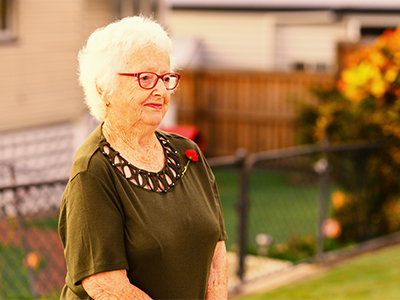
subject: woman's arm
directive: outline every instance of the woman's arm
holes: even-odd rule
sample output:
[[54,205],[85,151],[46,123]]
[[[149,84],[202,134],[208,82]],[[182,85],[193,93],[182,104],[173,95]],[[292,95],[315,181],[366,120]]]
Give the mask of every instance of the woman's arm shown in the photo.
[[227,299],[228,295],[227,286],[228,288],[228,263],[225,242],[220,240],[217,244],[215,249],[210,271],[210,273],[206,297],[206,300],[220,300]]
[[130,283],[128,278],[126,274],[126,270],[118,270],[116,271],[104,272],[93,275],[86,278],[82,280],[82,285],[85,290],[89,295],[92,298],[96,300],[150,300],[152,299],[144,292]]

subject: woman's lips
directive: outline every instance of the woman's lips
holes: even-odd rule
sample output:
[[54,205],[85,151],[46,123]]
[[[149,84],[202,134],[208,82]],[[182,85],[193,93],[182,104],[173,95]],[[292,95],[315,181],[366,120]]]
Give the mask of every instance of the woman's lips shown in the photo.
[[149,104],[145,104],[145,106],[155,109],[162,109],[163,105],[162,107],[162,104],[152,103],[147,103]]

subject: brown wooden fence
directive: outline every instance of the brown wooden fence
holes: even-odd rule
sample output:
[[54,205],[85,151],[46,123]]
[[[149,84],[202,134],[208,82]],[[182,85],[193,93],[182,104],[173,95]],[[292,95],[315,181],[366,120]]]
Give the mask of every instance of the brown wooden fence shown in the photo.
[[302,72],[292,73],[278,73],[202,70],[204,71],[187,71],[181,72],[182,77],[180,85],[174,96],[174,100],[177,104],[178,125],[197,125],[207,141],[205,153],[209,156],[216,156],[232,154],[239,148],[244,148],[251,152],[255,152],[288,147],[295,145],[295,130],[293,123],[299,103],[317,102],[317,100],[310,92],[311,87],[332,85],[333,76],[328,74],[310,74]]

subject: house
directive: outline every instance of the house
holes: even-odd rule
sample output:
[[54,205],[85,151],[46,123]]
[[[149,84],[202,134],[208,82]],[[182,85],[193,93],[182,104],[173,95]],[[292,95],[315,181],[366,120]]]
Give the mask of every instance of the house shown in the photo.
[[[345,43],[368,43],[387,28],[397,27],[400,23],[400,2],[393,0],[374,1],[368,0],[328,0],[324,1],[306,0],[301,1],[291,0],[250,0],[244,1],[212,0],[170,0],[171,9],[169,13],[168,24],[179,46],[186,47],[188,53],[193,53],[193,45],[197,45],[196,67],[248,70],[282,71],[303,70],[322,72],[335,72],[337,67],[338,53],[338,45]],[[178,53],[185,53],[182,48]],[[186,66],[191,66],[185,59]]]
[[112,10],[108,6],[108,1],[90,1],[74,0],[68,1],[34,0],[22,1],[0,0],[7,9],[3,13],[3,27],[0,31],[0,86],[0,132],[23,129],[57,123],[70,122],[85,110],[82,100],[82,93],[77,81],[77,69],[76,56],[87,36],[96,26],[112,21],[114,15],[104,12]]

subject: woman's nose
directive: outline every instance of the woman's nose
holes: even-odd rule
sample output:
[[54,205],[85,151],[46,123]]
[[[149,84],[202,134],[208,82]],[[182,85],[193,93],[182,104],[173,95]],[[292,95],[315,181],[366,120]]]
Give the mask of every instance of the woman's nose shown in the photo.
[[168,92],[162,79],[160,77],[157,81],[157,83],[153,90],[153,95],[156,96],[164,97]]
[[162,93],[166,93],[167,91],[167,90],[162,78],[158,78],[157,83],[154,89],[157,90],[161,91]]

